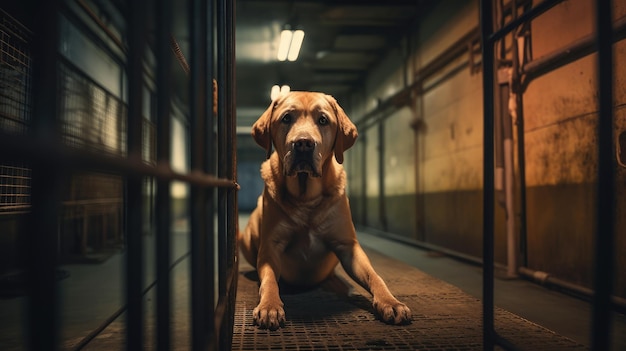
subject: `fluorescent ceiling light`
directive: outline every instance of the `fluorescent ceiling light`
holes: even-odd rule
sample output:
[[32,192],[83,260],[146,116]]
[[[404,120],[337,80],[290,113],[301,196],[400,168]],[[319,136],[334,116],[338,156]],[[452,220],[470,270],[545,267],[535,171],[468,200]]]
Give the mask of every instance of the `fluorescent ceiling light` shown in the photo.
[[293,34],[289,51],[287,58],[290,61],[295,61],[298,57],[303,42],[304,36],[304,31],[300,30],[295,30]]
[[286,61],[284,60],[294,61],[298,58],[299,54],[303,41],[304,35],[304,31],[300,30],[293,31],[289,30],[283,30],[281,33],[280,42],[277,57],[278,61]]
[[272,86],[270,96],[272,101],[273,101],[279,96],[282,94],[284,94],[290,92],[290,86],[286,85],[281,86],[277,85],[273,85],[275,86]]
[[289,50],[291,43],[292,38],[294,33],[290,30],[283,30],[281,33],[280,39],[280,43],[278,51],[277,58],[280,61],[285,61],[288,55]]

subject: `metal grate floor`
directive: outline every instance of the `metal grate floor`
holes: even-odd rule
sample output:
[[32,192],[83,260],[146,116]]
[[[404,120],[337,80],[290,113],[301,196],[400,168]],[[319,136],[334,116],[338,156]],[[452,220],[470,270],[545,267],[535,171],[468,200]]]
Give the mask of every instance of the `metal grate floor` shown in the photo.
[[[286,326],[276,331],[261,330],[252,324],[252,311],[258,301],[258,283],[254,269],[243,260],[240,264],[240,270],[233,339],[233,350],[458,350],[482,350],[482,303],[454,286],[430,276],[413,267],[379,254],[371,250],[366,250],[375,268],[387,283],[394,294],[411,308],[413,315],[413,323],[405,326],[390,326],[378,321],[372,311],[369,294],[357,286],[350,295],[334,293],[332,288],[324,287],[303,292],[282,294],[287,319]],[[584,346],[513,314],[496,308],[495,321],[497,333],[524,350],[584,350]],[[354,285],[342,269],[338,269],[338,274]]]
[[[291,351],[302,350],[482,350],[482,302],[458,288],[431,276],[415,268],[366,248],[373,265],[395,295],[413,310],[413,324],[402,326],[391,326],[378,321],[372,311],[369,293],[356,286],[350,295],[336,293],[337,285],[331,284],[312,290],[301,292],[283,292],[281,296],[285,305],[287,320],[285,328],[275,331],[261,330],[252,325],[252,311],[258,301],[258,285],[256,273],[243,259],[240,263],[232,351],[275,350]],[[503,336],[523,350],[586,350],[585,346],[560,335],[509,312],[496,308],[495,323],[499,335]],[[173,271],[174,287],[172,313],[172,350],[190,350],[189,282],[187,265],[177,265]],[[111,324],[83,349],[88,350],[120,350],[124,348],[125,334],[125,318],[123,314]],[[148,322],[146,326],[144,350],[156,350],[153,322]],[[154,321],[153,301],[155,297],[152,289],[144,298],[146,321]],[[82,337],[63,342],[61,350],[73,350],[81,342]],[[339,276],[350,282],[342,269],[338,269]]]

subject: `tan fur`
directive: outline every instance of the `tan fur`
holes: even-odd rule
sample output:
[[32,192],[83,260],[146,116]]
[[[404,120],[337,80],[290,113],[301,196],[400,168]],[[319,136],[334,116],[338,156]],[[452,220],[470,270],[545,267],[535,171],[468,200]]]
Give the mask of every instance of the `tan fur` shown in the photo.
[[[368,258],[358,242],[345,190],[346,176],[342,165],[344,151],[353,145],[357,136],[356,128],[333,97],[321,93],[303,92],[293,92],[282,96],[273,102],[253,126],[252,133],[257,143],[267,151],[268,159],[261,165],[261,176],[265,183],[264,190],[244,232],[239,235],[239,245],[246,260],[257,269],[260,281],[260,302],[253,312],[254,322],[262,328],[276,329],[285,324],[285,315],[279,293],[278,280],[305,286],[317,285],[332,275],[339,261],[349,275],[372,294],[374,307],[383,321],[392,324],[410,323],[411,313],[408,307],[395,299],[380,276],[374,271]],[[312,150],[310,161],[303,162],[297,145],[305,139]],[[272,153],[272,144],[276,151]]]

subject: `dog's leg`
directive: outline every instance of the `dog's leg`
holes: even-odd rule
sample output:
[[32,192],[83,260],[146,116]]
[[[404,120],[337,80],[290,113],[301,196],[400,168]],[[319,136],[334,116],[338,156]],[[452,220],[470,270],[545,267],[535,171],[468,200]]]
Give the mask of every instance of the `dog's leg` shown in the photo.
[[285,313],[283,307],[283,303],[279,295],[278,281],[280,276],[280,260],[278,254],[280,248],[266,243],[262,242],[259,249],[257,267],[260,283],[259,293],[260,299],[258,306],[253,311],[253,316],[254,324],[264,329],[275,330],[285,325]]
[[344,269],[350,276],[353,279],[372,294],[374,308],[384,322],[391,324],[405,324],[411,322],[411,311],[407,306],[399,301],[392,295],[387,286],[380,276],[374,270],[369,259],[356,239],[353,242],[341,244],[336,246],[336,253]]
[[238,232],[237,235],[238,245],[241,253],[248,263],[255,268],[257,264],[258,242],[258,235],[251,232],[248,227],[244,232]]

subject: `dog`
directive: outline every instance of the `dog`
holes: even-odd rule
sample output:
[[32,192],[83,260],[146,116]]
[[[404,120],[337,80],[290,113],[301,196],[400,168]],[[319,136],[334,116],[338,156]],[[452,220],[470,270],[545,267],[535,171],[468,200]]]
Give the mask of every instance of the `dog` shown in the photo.
[[244,231],[239,234],[238,243],[243,256],[257,271],[260,283],[259,292],[260,300],[253,312],[253,323],[263,329],[275,330],[285,325],[285,314],[279,292],[278,279],[292,285],[312,287],[333,276],[335,268],[339,262],[351,278],[372,294],[373,307],[381,320],[389,324],[405,324],[411,321],[411,310],[394,297],[383,280],[375,271],[357,239],[346,192],[346,175],[342,165],[344,151],[353,145],[357,137],[357,129],[334,98],[323,93],[294,91],[282,95],[273,101],[252,127],[252,135],[255,141],[266,150],[267,159],[261,166],[261,176],[266,185]]

